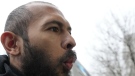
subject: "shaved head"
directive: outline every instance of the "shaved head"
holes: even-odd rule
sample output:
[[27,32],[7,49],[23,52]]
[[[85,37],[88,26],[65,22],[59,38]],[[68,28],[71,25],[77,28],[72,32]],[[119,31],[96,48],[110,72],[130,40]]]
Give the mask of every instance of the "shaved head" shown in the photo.
[[6,51],[8,54],[10,58],[10,62],[11,66],[12,66],[20,71],[21,71],[24,76],[70,76],[70,71],[76,59],[76,55],[74,51],[72,49],[76,44],[73,37],[71,35],[71,27],[69,23],[65,18],[61,11],[54,5],[47,2],[35,1],[23,5],[17,8],[10,13],[7,19],[5,27],[5,32],[2,36],[2,39],[3,45],[6,49]]
[[47,7],[52,7],[56,8],[55,5],[52,4],[47,2],[37,1],[33,1],[35,2],[30,2],[19,7],[14,10],[10,13],[8,17],[5,25],[5,30],[3,31],[10,31],[21,37],[26,40],[28,39],[27,34],[27,29],[31,20],[38,18],[40,15],[41,17],[40,12],[44,9],[40,7],[44,6]]

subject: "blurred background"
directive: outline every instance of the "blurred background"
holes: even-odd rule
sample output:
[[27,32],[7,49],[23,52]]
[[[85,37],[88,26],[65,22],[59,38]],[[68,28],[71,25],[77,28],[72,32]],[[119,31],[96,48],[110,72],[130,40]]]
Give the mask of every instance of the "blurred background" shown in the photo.
[[[75,39],[77,44],[75,48],[74,49],[77,53],[78,60],[77,61],[71,72],[72,76],[124,76],[134,76],[135,74],[135,45],[135,1],[133,0],[56,0],[41,0],[43,1],[52,3],[58,7],[63,13],[65,17],[69,22],[73,29],[72,34],[72,35]],[[0,34],[2,34],[7,17],[12,10],[21,5],[29,2],[33,0],[1,0],[0,3]],[[0,54],[6,54],[1,44],[0,45]]]

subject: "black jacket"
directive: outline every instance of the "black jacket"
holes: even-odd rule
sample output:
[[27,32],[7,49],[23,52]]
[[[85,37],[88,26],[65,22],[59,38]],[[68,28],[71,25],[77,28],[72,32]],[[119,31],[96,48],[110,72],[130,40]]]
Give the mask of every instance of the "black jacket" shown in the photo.
[[19,71],[11,66],[10,67],[9,59],[7,55],[0,55],[0,76],[23,76]]

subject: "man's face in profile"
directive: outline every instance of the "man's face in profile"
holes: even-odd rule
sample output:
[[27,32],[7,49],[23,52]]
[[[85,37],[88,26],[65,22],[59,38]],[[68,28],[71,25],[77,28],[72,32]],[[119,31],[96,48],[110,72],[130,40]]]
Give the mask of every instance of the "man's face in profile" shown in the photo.
[[33,12],[34,15],[33,20],[32,19],[28,28],[28,34],[29,42],[23,40],[23,46],[24,54],[23,54],[21,59],[22,63],[22,68],[21,66],[23,73],[27,76],[69,76],[69,72],[72,67],[73,62],[77,59],[76,58],[75,51],[74,53],[71,49],[75,46],[75,42],[71,35],[71,28],[69,24],[63,16],[62,13],[53,6],[45,4],[39,4],[41,5],[35,4],[27,6],[30,11]]

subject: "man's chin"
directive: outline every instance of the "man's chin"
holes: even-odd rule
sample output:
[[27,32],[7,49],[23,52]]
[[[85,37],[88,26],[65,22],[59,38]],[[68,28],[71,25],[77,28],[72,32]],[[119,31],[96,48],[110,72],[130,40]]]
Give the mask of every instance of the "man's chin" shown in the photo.
[[62,73],[58,76],[71,76],[70,73],[70,71],[68,74]]
[[62,64],[56,67],[55,68],[54,70],[57,75],[55,76],[70,76],[69,73],[70,75],[70,70],[67,69],[64,65],[65,64]]
[[70,76],[70,71],[66,72],[63,72],[63,69],[62,72],[59,73],[58,76]]

